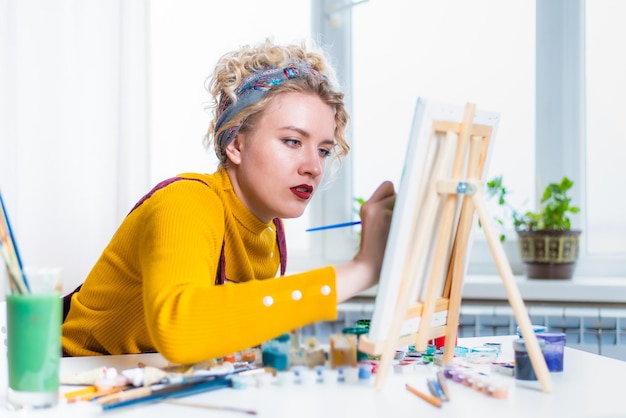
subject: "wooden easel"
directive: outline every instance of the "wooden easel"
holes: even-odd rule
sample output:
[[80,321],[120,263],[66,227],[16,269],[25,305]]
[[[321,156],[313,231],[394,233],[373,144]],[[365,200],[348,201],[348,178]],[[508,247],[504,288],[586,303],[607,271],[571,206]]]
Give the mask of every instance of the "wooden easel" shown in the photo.
[[[548,369],[511,269],[498,236],[484,202],[482,177],[486,163],[488,146],[492,134],[491,127],[473,124],[476,105],[469,103],[465,107],[462,123],[434,120],[428,149],[437,149],[431,169],[432,176],[421,177],[418,200],[423,203],[419,214],[415,213],[413,221],[416,233],[411,244],[410,256],[405,258],[392,321],[386,337],[383,341],[374,341],[364,334],[359,341],[359,350],[372,355],[380,355],[381,359],[376,374],[376,388],[381,389],[389,372],[397,347],[414,344],[417,351],[425,351],[429,340],[445,336],[443,364],[452,364],[458,327],[463,283],[467,260],[467,250],[475,212],[479,218],[515,317],[525,342],[532,365],[543,392],[551,392],[552,384]],[[411,300],[416,293],[415,277],[427,251],[433,251],[427,256],[430,266],[423,299]],[[408,321],[418,325],[408,333],[402,327]],[[432,242],[433,237],[435,244],[432,249],[427,248]]]

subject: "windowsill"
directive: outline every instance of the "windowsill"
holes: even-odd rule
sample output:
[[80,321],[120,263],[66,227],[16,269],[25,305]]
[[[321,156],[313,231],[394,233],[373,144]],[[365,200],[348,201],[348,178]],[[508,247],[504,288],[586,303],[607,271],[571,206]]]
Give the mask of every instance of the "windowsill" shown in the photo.
[[[526,301],[566,302],[609,303],[626,303],[626,279],[617,277],[577,277],[567,280],[559,280],[529,279],[524,276],[514,276],[522,298]],[[501,277],[496,275],[474,275],[466,277],[463,290],[463,299],[502,300],[507,300],[507,295]]]
[[[529,279],[524,276],[514,276],[515,280],[523,301],[542,302],[617,303],[626,304],[626,278],[614,277],[577,277],[567,280],[553,280]],[[462,300],[483,300],[504,301],[508,299],[502,278],[497,275],[467,275],[464,281]],[[376,296],[376,286],[358,294],[363,297],[372,298]]]

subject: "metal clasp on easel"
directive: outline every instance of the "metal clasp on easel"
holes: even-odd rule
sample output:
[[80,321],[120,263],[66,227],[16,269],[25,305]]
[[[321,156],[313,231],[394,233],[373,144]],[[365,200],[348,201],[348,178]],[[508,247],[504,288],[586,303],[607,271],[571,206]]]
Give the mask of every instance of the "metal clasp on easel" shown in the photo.
[[437,185],[437,192],[440,194],[460,194],[469,196],[473,195],[484,187],[484,182],[476,180],[461,181],[453,179],[446,179],[444,180],[440,180]]

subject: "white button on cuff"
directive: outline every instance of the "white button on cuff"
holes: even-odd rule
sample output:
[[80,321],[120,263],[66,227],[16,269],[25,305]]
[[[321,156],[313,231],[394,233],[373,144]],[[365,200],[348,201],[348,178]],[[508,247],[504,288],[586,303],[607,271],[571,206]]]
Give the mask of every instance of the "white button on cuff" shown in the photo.
[[328,285],[324,285],[323,287],[322,285],[321,291],[322,295],[329,295],[331,291],[330,287]]
[[302,292],[298,290],[294,290],[292,293],[292,299],[296,301],[300,300],[302,297]]
[[274,252],[270,252],[269,257],[269,258],[273,258],[274,256]]
[[273,305],[273,298],[270,296],[265,296],[263,299],[263,304],[268,307],[272,305]]

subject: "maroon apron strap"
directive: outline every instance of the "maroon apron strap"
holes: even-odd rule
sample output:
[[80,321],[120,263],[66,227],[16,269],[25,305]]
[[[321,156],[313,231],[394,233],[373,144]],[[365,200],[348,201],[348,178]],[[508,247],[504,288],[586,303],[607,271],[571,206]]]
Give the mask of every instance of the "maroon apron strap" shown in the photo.
[[191,180],[200,182],[208,186],[205,182],[199,179],[182,177],[176,176],[178,177],[173,177],[162,181],[155,186],[136,203],[129,213],[131,213],[145,201],[153,195],[157,191],[174,182],[182,180]]
[[282,222],[279,218],[275,218],[274,220],[276,231],[276,236],[277,242],[279,249],[281,268],[281,277],[286,273],[287,253],[286,238]]
[[[284,229],[281,220],[275,217],[274,221],[276,232],[276,238],[279,249],[280,261],[280,275],[282,276],[286,273],[287,254],[286,239]],[[224,244],[223,242],[220,260],[218,268],[218,272],[215,283],[217,286],[225,283],[230,280],[225,276],[226,264],[224,254]]]
[[216,285],[223,285],[228,280],[226,277],[226,266],[224,252],[224,247],[225,245],[223,240],[220,256],[220,260],[218,266],[215,282]]

